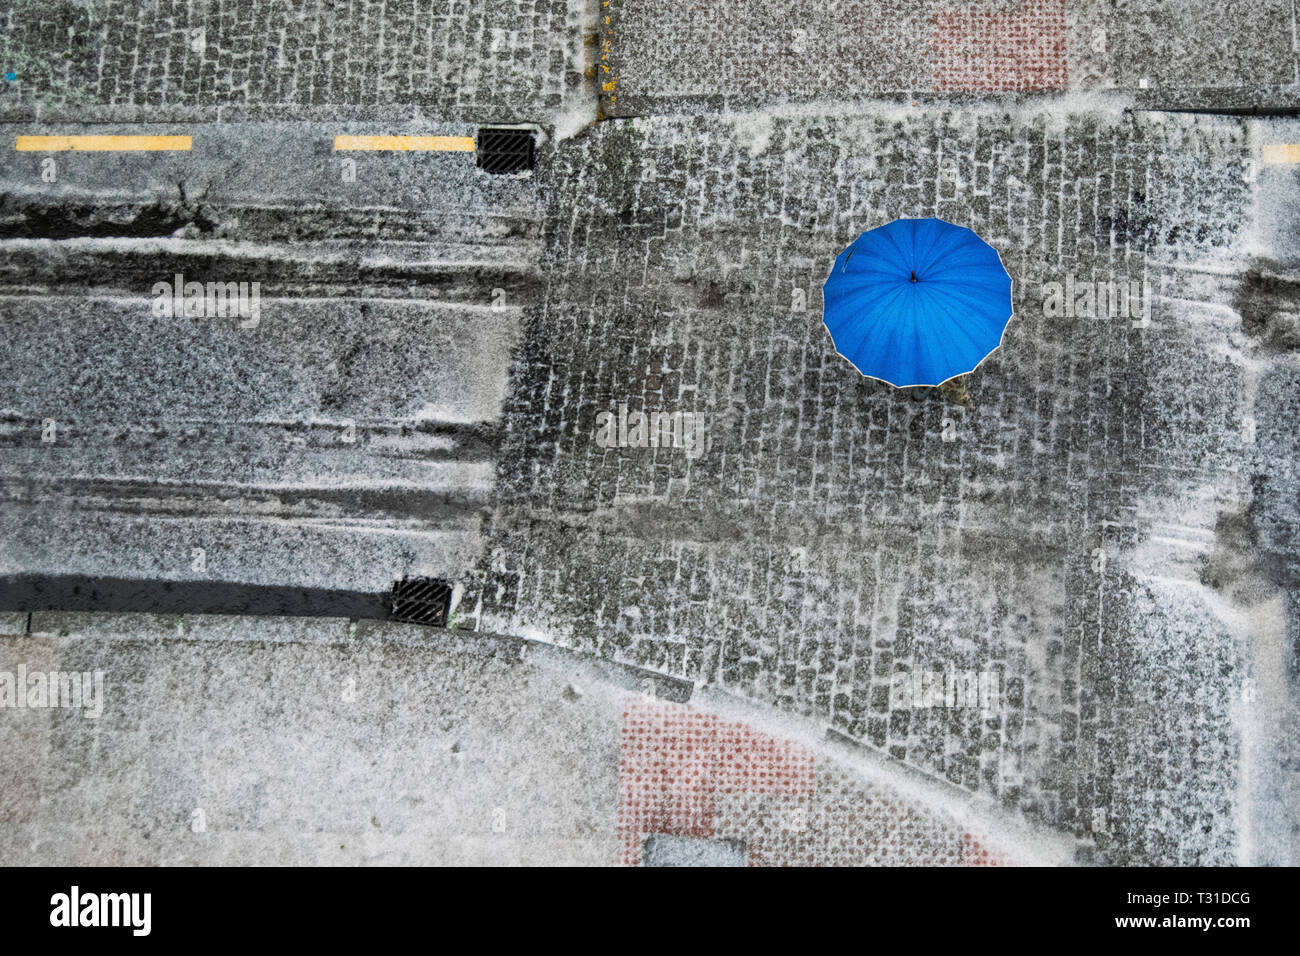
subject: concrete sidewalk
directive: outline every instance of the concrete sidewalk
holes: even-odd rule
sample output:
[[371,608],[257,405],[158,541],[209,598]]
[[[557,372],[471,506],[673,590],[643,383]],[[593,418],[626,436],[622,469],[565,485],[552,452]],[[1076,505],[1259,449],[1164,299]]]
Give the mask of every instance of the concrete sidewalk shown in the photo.
[[[985,865],[1070,860],[1070,843],[999,825],[994,815],[805,738],[699,705],[673,703],[641,692],[642,677],[530,642],[393,625],[302,619],[49,614],[33,616],[33,635],[0,636],[0,689],[23,668],[33,703],[36,672],[103,674],[95,708],[0,708],[0,737],[5,755],[0,801],[0,861],[7,865],[148,864],[303,865],[335,864],[610,865],[620,862],[672,865],[684,855],[731,846],[742,863]],[[758,775],[790,767],[781,785],[758,784]],[[662,763],[670,749],[680,764]],[[655,742],[672,735],[671,749]]]

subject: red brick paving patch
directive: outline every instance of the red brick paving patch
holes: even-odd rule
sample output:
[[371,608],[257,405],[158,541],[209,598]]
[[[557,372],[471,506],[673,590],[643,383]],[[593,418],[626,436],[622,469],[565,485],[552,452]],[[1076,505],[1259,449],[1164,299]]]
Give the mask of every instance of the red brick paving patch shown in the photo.
[[1005,855],[995,850],[991,850],[969,832],[962,835],[962,861],[964,866],[1004,866],[1009,865],[1009,861]]
[[983,836],[964,831],[949,820],[881,788],[853,781],[824,766],[818,771],[813,753],[801,745],[678,704],[637,700],[623,714],[617,824],[620,859],[625,866],[641,864],[645,838],[657,834],[684,837],[744,839],[748,865],[936,865],[1003,866],[1012,861]]
[[811,796],[813,790],[814,760],[812,753],[799,745],[760,733],[746,726],[670,704],[648,703],[631,705],[624,715],[620,772],[618,818],[622,863],[629,865],[639,864],[643,839],[650,834],[714,837],[717,821],[717,797],[732,794]]
[[1065,0],[1026,0],[1022,4],[1004,12],[990,11],[984,3],[969,4],[962,9],[939,12],[932,17],[931,56],[935,91],[1011,91],[1064,90],[1068,83],[1066,51]]

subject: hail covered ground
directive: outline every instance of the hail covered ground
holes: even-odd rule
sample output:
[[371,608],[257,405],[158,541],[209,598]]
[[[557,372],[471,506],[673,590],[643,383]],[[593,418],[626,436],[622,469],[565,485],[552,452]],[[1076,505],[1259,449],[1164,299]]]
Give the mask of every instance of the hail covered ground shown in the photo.
[[[1149,2],[1140,12],[1093,0],[727,0],[707,5],[650,0],[156,0],[6,0],[0,10],[0,861],[11,863],[1239,864],[1295,864],[1300,853],[1300,545],[1300,144],[1300,64],[1291,0]],[[834,258],[862,232],[903,217],[966,225],[996,249],[1012,281],[1013,315],[999,347],[970,374],[936,389],[900,389],[865,377],[837,352],[822,321],[822,286]],[[416,621],[388,595],[414,581],[447,599]]]

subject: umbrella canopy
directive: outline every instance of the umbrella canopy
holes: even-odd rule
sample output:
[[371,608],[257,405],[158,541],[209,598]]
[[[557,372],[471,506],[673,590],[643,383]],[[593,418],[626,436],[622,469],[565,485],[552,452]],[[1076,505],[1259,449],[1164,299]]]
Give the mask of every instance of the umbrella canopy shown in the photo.
[[996,250],[969,229],[934,218],[897,220],[864,233],[839,255],[824,286],[824,320],[839,354],[848,359],[862,374],[899,387],[940,384],[946,380],[971,371],[999,345],[1012,312],[1011,280]]

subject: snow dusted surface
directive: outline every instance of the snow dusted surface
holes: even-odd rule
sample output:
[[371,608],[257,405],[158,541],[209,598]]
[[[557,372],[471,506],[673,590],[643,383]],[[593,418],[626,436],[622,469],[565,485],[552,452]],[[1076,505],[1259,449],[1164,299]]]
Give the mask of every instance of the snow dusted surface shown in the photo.
[[853,102],[876,96],[924,96],[939,91],[952,98],[970,98],[967,94],[1118,90],[1144,97],[1176,99],[1193,89],[1202,106],[1297,83],[1292,8],[1283,0],[1232,6],[1230,14],[1212,0],[1153,0],[1119,10],[1098,0],[987,0],[959,4],[941,0],[797,0],[778,4],[764,0],[720,0],[703,13],[697,5],[611,0],[610,74],[601,77],[616,84],[601,95],[607,113],[630,116],[681,111],[700,112],[831,99]]
[[[1289,358],[1261,348],[1259,329],[1243,329],[1240,278],[1263,240],[1251,215],[1258,141],[1243,120],[1123,111],[1112,98],[1084,94],[1051,108],[986,104],[959,111],[895,105],[872,110],[812,105],[607,123],[559,149],[548,200],[563,224],[546,252],[547,304],[528,318],[512,401],[488,578],[477,596],[482,623],[491,630],[548,632],[556,641],[694,680],[823,723],[891,759],[1078,839],[1083,857],[1116,863],[1216,864],[1289,857],[1295,815],[1271,813],[1265,838],[1252,773],[1285,787],[1285,731],[1265,721],[1255,634],[1269,634],[1271,686],[1290,696],[1288,632],[1277,597],[1294,585],[1250,539],[1252,487],[1286,455],[1255,456],[1250,417],[1288,418],[1259,387],[1261,371]],[[1016,311],[1003,345],[967,382],[968,394],[906,394],[863,381],[835,355],[818,315],[826,256],[872,226],[906,215],[934,215],[972,227],[998,248],[1014,277]],[[651,410],[688,409],[709,421],[708,453],[696,459],[664,449],[604,448],[594,441],[596,412],[626,403]],[[993,668],[1002,676],[1006,709],[995,717],[898,705],[889,686],[901,673]],[[1045,314],[1045,284],[1147,281],[1149,319]],[[582,206],[587,170],[605,163],[622,175]]]
[[[106,670],[103,714],[94,720],[40,709],[14,713],[0,728],[9,762],[0,810],[6,817],[0,852],[12,865],[47,862],[194,865],[485,863],[607,865],[615,855],[627,795],[620,788],[620,749],[627,746],[623,715],[668,708],[701,726],[716,712],[730,725],[801,750],[818,744],[801,729],[734,703],[706,701],[706,709],[646,703],[627,675],[598,674],[580,654],[548,658],[518,640],[453,635],[432,646],[420,628],[311,619],[61,615],[39,615],[30,635],[0,645],[0,669]],[[763,848],[766,863],[796,862],[812,853],[829,864],[953,865],[972,861],[981,850],[999,861],[1066,863],[1071,847],[1052,833],[1013,828],[941,790],[833,747],[809,762],[809,793],[748,799],[734,792],[713,811],[717,832]],[[92,813],[103,817],[94,829],[62,825]],[[850,815],[854,807],[875,807],[868,823]],[[484,707],[482,701],[510,701],[510,707]]]
[[[1295,863],[1300,836],[1296,643],[1300,628],[1300,326],[1299,165],[1264,165],[1264,146],[1300,142],[1296,120],[1165,111],[1296,104],[1293,10],[1281,0],[1236,7],[1182,0],[1126,12],[1089,0],[712,4],[591,3],[361,4],[375,15],[349,23],[307,4],[210,4],[207,46],[191,51],[179,31],[142,66],[120,52],[178,6],[110,3],[11,4],[0,17],[0,57],[23,67],[0,99],[4,131],[194,133],[190,154],[61,154],[58,182],[43,182],[39,154],[0,154],[0,575],[223,583],[382,592],[404,574],[453,579],[461,633],[321,619],[0,613],[0,671],[24,662],[110,672],[110,708],[101,724],[62,712],[0,712],[2,858],[16,862],[608,862],[639,859],[637,819],[690,831],[681,806],[630,804],[625,769],[676,732],[782,767],[782,790],[733,796],[720,756],[702,794],[715,839],[737,841],[762,862],[1146,864]],[[833,255],[863,231],[902,216],[937,216],[972,228],[997,248],[1013,278],[1015,311],[1002,347],[957,389],[907,393],[865,381],[836,355],[821,321],[820,288]],[[538,169],[520,176],[487,177],[468,154],[358,154],[351,179],[329,145],[339,132],[473,136],[479,123],[537,124]],[[156,316],[149,289],[180,272],[189,280],[260,282],[259,322]],[[622,408],[702,420],[705,452],[596,441],[598,415]],[[1147,283],[1146,318],[1050,313],[1049,284]],[[921,706],[897,693],[913,674],[993,674],[997,707]],[[262,63],[235,54],[274,34],[286,41]],[[49,789],[30,768],[49,765],[64,775]]]

